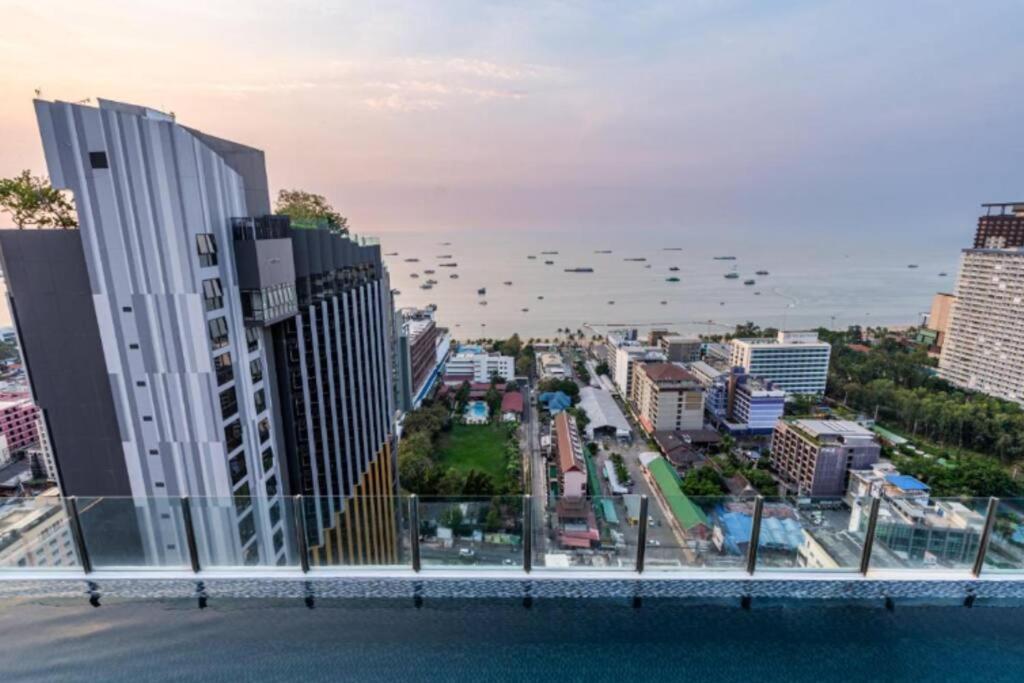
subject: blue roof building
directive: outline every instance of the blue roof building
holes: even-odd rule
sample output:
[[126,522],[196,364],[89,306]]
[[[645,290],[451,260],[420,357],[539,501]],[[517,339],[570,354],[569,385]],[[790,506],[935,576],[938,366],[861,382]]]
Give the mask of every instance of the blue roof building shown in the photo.
[[555,392],[545,392],[539,395],[538,400],[547,407],[552,414],[556,414],[565,410],[572,406],[572,399],[565,393],[560,390]]

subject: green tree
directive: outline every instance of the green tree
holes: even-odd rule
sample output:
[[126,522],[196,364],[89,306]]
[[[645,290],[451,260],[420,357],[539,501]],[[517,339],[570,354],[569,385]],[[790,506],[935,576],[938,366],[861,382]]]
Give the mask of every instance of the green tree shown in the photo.
[[683,479],[680,488],[687,496],[716,496],[721,495],[724,491],[719,476],[712,467],[701,467],[689,471]]
[[16,227],[20,229],[31,226],[42,228],[58,228],[69,229],[77,226],[74,204],[64,192],[52,187],[47,179],[31,175],[30,171],[26,170],[14,178],[0,179],[0,209],[10,215]]
[[492,385],[485,394],[484,399],[490,410],[491,417],[500,417],[500,412],[502,400],[501,394],[492,383]]
[[602,375],[609,376],[610,372],[610,369],[606,361],[602,361],[596,365],[595,370],[598,375]]
[[330,205],[324,196],[300,190],[287,190],[281,189],[274,206],[276,213],[287,215],[295,222],[325,222],[333,231],[343,234],[348,234],[348,221]]
[[516,333],[500,344],[500,351],[502,355],[510,356],[514,358],[518,357],[522,349],[522,343],[518,334]]

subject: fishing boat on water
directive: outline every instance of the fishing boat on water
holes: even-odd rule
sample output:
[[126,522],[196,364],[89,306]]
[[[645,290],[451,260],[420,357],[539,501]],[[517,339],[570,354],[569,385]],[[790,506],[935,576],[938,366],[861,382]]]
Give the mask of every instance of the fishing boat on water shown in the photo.
[[587,273],[594,272],[594,269],[590,267],[577,267],[575,268],[567,268],[563,270],[566,272],[570,272]]
[[419,259],[415,257],[405,258],[405,262],[414,263],[419,262]]
[[739,278],[739,274],[735,272],[729,272],[723,276],[727,279],[735,279]]
[[743,284],[749,286],[756,284],[755,280],[751,279],[747,279],[749,280],[745,280]]
[[672,277],[665,278],[667,282],[672,282],[672,283],[681,281],[679,277],[672,276]]
[[477,290],[478,295],[482,295],[480,296],[486,295],[486,289],[487,288],[483,287]]
[[761,276],[765,276],[769,275],[769,272],[765,270],[758,270],[757,272],[756,270],[756,275]]

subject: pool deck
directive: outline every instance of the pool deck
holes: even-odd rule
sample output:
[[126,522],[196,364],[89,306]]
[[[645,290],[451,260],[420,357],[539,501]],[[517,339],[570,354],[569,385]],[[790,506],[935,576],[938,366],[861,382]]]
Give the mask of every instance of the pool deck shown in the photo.
[[295,568],[271,569],[207,571],[138,571],[102,570],[87,574],[68,570],[0,572],[0,599],[20,597],[64,597],[105,596],[121,598],[177,598],[200,597],[412,599],[437,598],[721,598],[871,600],[900,599],[925,600],[1024,600],[1024,574],[989,574],[976,578],[962,572],[877,571],[865,576],[847,572],[780,571],[760,572],[756,577],[733,571],[628,572],[620,570],[536,570],[529,572],[502,568],[475,570],[437,568],[416,573],[408,569],[317,569],[305,574]]

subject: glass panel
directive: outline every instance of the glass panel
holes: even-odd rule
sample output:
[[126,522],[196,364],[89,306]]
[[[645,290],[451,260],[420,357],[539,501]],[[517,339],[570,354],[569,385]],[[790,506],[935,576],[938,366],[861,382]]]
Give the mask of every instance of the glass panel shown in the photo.
[[233,498],[191,498],[190,502],[200,565],[203,569],[234,568],[245,566],[273,567],[282,566],[293,568],[299,564],[295,540],[295,520],[291,500],[281,498],[237,496]]
[[763,508],[756,566],[757,571],[775,569],[794,569],[859,571],[870,507],[870,499],[858,498],[848,501],[842,498],[785,497],[765,499]]
[[556,498],[547,504],[543,499],[532,498],[533,543],[533,565],[540,568],[559,569],[583,568],[592,569],[635,569],[640,495],[625,495],[576,498]]
[[1024,571],[1024,499],[1003,499],[999,501],[996,512],[996,518],[985,559],[984,571]]
[[179,498],[157,498],[137,499],[122,497],[81,498],[77,500],[84,541],[92,565],[95,569],[114,568],[169,568],[182,569],[190,567],[187,545]]
[[79,566],[69,520],[62,502],[56,495],[44,494],[30,498],[12,498],[0,499],[0,572],[9,569],[28,569],[71,568]]
[[871,561],[871,568],[952,569],[968,569],[973,567],[982,534],[988,499],[931,499],[926,491],[914,496],[882,497]]
[[746,568],[746,556],[752,525],[754,498],[707,497],[687,496],[681,492],[665,495],[659,490],[649,498],[649,516],[645,562],[645,571],[691,568],[740,570]]
[[422,567],[437,566],[508,567],[523,567],[522,524],[523,496],[496,496],[488,498],[445,498],[419,499],[419,513],[421,536],[420,551]]
[[304,498],[304,516],[311,567],[366,566],[410,566],[411,562],[408,501],[404,498],[381,496],[366,496],[357,498]]

